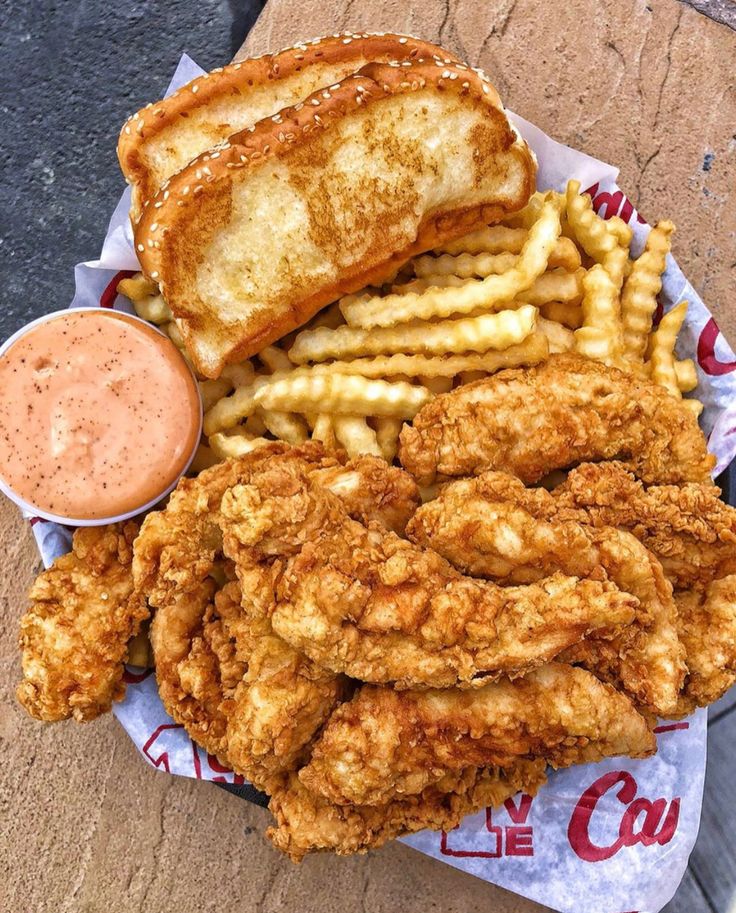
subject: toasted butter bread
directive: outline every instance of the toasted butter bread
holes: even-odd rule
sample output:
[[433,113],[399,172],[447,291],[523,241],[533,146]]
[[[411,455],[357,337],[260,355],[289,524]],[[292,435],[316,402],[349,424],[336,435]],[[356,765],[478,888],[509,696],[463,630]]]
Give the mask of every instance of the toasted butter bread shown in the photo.
[[153,195],[165,181],[201,153],[254,123],[298,102],[318,89],[336,83],[369,63],[434,57],[447,63],[458,59],[442,48],[412,37],[392,34],[358,34],[346,33],[313,40],[276,53],[231,64],[195,79],[167,98],[141,109],[124,124],[118,141],[118,157],[125,178],[132,187],[131,217],[134,223],[139,218],[143,203]]
[[180,172],[145,206],[134,237],[144,272],[157,282],[178,322],[188,350],[199,372],[215,378],[226,363],[247,357],[306,321],[325,304],[369,284],[380,284],[410,257],[521,209],[533,190],[536,170],[533,154],[510,124],[494,89],[483,76],[460,64],[422,61],[368,65],[361,71],[238,134],[216,149],[203,154]]

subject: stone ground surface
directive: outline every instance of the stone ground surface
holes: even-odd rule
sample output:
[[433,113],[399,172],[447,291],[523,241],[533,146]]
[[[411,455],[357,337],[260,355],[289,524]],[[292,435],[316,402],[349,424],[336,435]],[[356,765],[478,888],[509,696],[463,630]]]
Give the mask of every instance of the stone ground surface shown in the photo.
[[[212,785],[169,777],[146,766],[111,716],[84,727],[70,724],[47,727],[28,720],[12,698],[19,671],[15,638],[26,589],[39,566],[29,530],[5,501],[0,506],[0,745],[5,763],[0,768],[0,910],[27,913],[169,913],[295,911],[511,912],[543,909],[421,856],[398,844],[358,859],[313,858],[297,869],[279,857],[262,838],[268,813],[236,800]],[[345,28],[398,29],[442,41],[491,74],[509,105],[556,137],[621,166],[621,183],[648,218],[671,217],[679,227],[674,252],[731,339],[736,338],[736,319],[730,306],[736,274],[736,217],[732,200],[736,179],[736,92],[734,85],[736,6],[732,0],[603,3],[581,0],[540,4],[527,0],[418,0],[410,3],[397,0],[272,0],[246,44],[251,53],[279,47],[299,38]],[[211,0],[162,0],[12,4],[0,1],[0,36],[7,89],[2,95],[0,336],[5,336],[31,317],[68,303],[72,293],[72,264],[97,254],[108,216],[122,188],[114,153],[117,129],[127,113],[161,93],[183,49],[208,68],[223,63],[236,51],[259,5]],[[736,794],[732,780],[736,698],[726,698],[711,716],[708,775],[700,839],[670,912],[730,911],[736,891]]]

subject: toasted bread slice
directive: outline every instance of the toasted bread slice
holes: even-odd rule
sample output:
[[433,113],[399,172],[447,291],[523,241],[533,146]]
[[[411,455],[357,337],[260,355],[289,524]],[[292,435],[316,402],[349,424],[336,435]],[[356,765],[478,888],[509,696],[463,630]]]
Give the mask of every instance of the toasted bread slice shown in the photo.
[[524,206],[535,184],[534,155],[508,121],[495,90],[483,76],[464,66],[421,61],[367,66],[362,71],[253,126],[193,161],[145,206],[134,237],[145,274],[157,281],[179,324],[189,352],[199,372],[215,378],[226,363],[249,356],[306,321],[325,304],[369,284],[380,284],[410,257],[505,216]]
[[445,62],[457,62],[457,58],[440,47],[412,37],[392,34],[370,35],[345,33],[311,41],[277,53],[234,63],[195,79],[167,98],[147,106],[133,115],[122,128],[118,144],[118,156],[123,174],[132,188],[131,218],[135,222],[139,218],[143,203],[153,195],[165,181],[201,153],[256,122],[298,102],[318,89],[336,83],[371,62],[436,58]]

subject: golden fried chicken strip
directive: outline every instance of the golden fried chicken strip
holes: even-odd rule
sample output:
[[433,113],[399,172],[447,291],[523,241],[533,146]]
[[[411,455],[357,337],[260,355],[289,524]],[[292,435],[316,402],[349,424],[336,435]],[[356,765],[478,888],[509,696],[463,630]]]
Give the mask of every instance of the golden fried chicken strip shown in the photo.
[[74,534],[71,552],[57,559],[51,568],[41,573],[30,590],[31,606],[21,620],[20,644],[24,679],[17,689],[17,698],[29,714],[39,720],[56,721],[73,717],[78,721],[88,721],[111,709],[112,701],[122,699],[125,689],[122,680],[129,642],[136,634],[149,613],[144,599],[134,596],[131,571],[132,543],[138,531],[138,524],[130,522],[78,529]]
[[592,524],[618,527],[629,531],[657,556],[675,589],[702,588],[717,578],[736,573],[736,510],[720,500],[720,491],[713,483],[674,485],[643,485],[620,462],[582,464],[570,472],[565,482],[553,491],[561,515],[580,516],[582,510]]
[[278,569],[241,551],[238,569],[240,585],[226,582],[228,562],[223,562],[222,534],[218,520],[223,493],[263,465],[274,467],[295,463],[333,489],[356,516],[370,516],[402,529],[419,500],[416,485],[406,474],[374,458],[362,458],[346,465],[341,457],[327,456],[318,443],[295,448],[276,443],[245,457],[220,464],[192,479],[181,481],[164,511],[148,515],[136,544],[136,580],[157,610],[151,633],[160,695],[168,713],[206,750],[264,789],[275,775],[297,764],[311,737],[345,693],[345,680],[322,670],[274,635],[267,618],[274,602],[273,575]]
[[558,573],[528,587],[506,588],[464,577],[436,553],[416,547],[376,524],[364,525],[350,518],[339,500],[294,463],[289,477],[268,467],[251,476],[251,484],[235,486],[222,497],[222,519],[227,552],[238,567],[240,550],[271,556],[290,556],[277,584],[278,602],[271,617],[274,631],[321,666],[365,681],[442,687],[473,680],[483,673],[519,672],[546,661],[592,632],[611,635],[634,618],[637,600],[606,581],[581,580]]
[[394,838],[426,829],[449,831],[458,825],[465,816],[483,808],[497,806],[520,791],[533,796],[546,781],[545,762],[538,760],[521,760],[506,768],[469,768],[446,776],[417,795],[393,800],[385,805],[345,806],[332,803],[306,789],[296,774],[291,774],[287,782],[275,790],[268,807],[276,819],[276,826],[269,829],[267,835],[273,844],[295,862],[299,862],[309,852],[330,850],[338,855],[365,853],[368,849],[380,847]]
[[644,717],[637,713],[629,699],[582,668],[552,663],[512,681],[502,680],[472,691],[453,689],[403,692],[367,685],[334,712],[313,748],[311,762],[298,773],[306,788],[338,804],[379,805],[398,797],[416,795],[446,775],[469,766],[508,766],[523,758],[540,758],[558,768],[614,756],[648,757],[657,749],[655,739]]
[[677,710],[678,715],[687,715],[697,707],[707,706],[720,698],[736,681],[736,575],[732,574],[712,582],[703,590],[677,593],[680,635],[685,647],[688,673]]
[[643,481],[661,483],[708,482],[716,459],[707,453],[705,440],[692,413],[657,384],[575,354],[564,353],[550,357],[546,362],[530,368],[505,370],[437,397],[419,411],[411,426],[405,425],[400,436],[399,461],[422,485],[429,485],[438,477],[468,476],[492,469],[508,472],[527,482],[535,482],[554,469],[567,467],[583,460],[620,459]]
[[474,478],[450,482],[441,488],[438,498],[420,507],[406,530],[410,540],[435,550],[463,572],[508,583],[530,583],[556,571],[575,576],[612,580],[621,590],[633,594],[639,602],[636,618],[630,627],[612,640],[586,639],[563,654],[566,661],[577,662],[626,691],[640,705],[661,716],[674,712],[685,673],[684,652],[677,632],[677,613],[671,589],[656,558],[630,533],[609,527],[592,528],[577,520],[560,520],[556,498],[545,489],[527,489],[517,478],[501,472],[488,472]]

